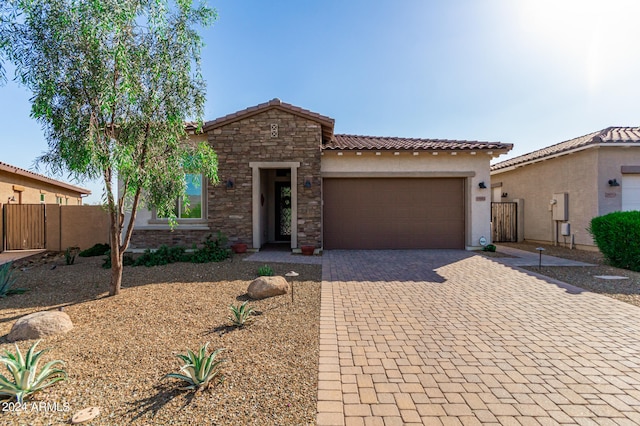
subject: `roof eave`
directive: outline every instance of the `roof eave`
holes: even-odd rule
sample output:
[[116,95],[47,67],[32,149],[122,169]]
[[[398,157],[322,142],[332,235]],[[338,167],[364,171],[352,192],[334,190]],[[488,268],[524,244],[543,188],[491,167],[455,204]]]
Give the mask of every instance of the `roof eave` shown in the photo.
[[9,165],[5,163],[0,163],[0,170],[8,172],[20,176],[46,183],[62,188],[76,192],[80,194],[90,195],[92,193],[90,190],[72,185],[41,175],[40,175],[18,167]]
[[[639,143],[629,142],[619,142],[613,143],[601,142],[603,143],[588,144],[569,150],[563,151],[546,156],[544,156],[503,167],[491,171],[492,175],[501,173],[513,170],[517,168],[548,160],[554,159],[559,157],[594,148],[609,147],[624,147],[628,148],[635,147],[640,147]],[[497,166],[501,163],[499,163],[494,166]]]

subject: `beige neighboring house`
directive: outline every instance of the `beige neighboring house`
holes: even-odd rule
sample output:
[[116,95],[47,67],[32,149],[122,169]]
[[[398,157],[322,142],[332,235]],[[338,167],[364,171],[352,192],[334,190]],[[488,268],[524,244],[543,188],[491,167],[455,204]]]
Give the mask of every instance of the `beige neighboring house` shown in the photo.
[[208,142],[218,155],[220,184],[212,185],[199,175],[187,176],[187,191],[191,204],[191,211],[183,211],[179,201],[176,205],[179,226],[172,231],[165,218],[158,217],[153,210],[142,210],[137,213],[131,244],[131,249],[156,248],[163,244],[190,247],[203,241],[207,235],[223,232],[231,241],[244,243],[256,251],[270,243],[283,243],[296,252],[303,246],[312,246],[316,249],[400,249],[425,248],[479,249],[482,241],[490,239],[490,160],[509,151],[513,145],[496,142],[462,141],[335,134],[332,118],[275,99],[205,123],[202,134],[189,136],[192,140]]
[[62,182],[24,169],[0,162],[0,204],[2,211],[0,218],[0,234],[2,238],[0,251],[15,250],[46,249],[56,251],[63,251],[69,247],[90,248],[94,243],[108,243],[108,231],[109,219],[102,206],[83,206],[83,197],[92,194],[90,190]]
[[91,191],[86,189],[65,183],[6,163],[0,162],[0,204],[47,204],[70,205],[82,205],[82,198],[91,194]]
[[491,168],[492,198],[494,202],[517,201],[520,208],[519,240],[546,242],[574,243],[578,248],[596,249],[591,236],[587,230],[593,217],[616,211],[640,210],[640,127],[610,127],[603,130],[553,145],[533,152],[494,164]]

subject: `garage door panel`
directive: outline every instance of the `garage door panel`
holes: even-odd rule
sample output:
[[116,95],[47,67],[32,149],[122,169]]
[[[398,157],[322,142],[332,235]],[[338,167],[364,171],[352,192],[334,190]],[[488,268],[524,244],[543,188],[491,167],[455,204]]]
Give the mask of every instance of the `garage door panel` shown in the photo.
[[328,249],[443,248],[464,248],[464,180],[459,178],[436,179],[408,178],[332,178],[323,180],[323,201],[324,247]]

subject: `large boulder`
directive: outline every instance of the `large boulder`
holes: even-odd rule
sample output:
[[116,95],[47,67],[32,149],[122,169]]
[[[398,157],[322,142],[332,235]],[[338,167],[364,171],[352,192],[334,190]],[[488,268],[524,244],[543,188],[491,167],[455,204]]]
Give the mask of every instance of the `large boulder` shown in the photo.
[[251,282],[247,290],[247,294],[253,299],[263,299],[269,297],[285,294],[289,292],[289,285],[285,278],[281,276],[262,276]]
[[7,337],[8,341],[12,342],[20,340],[38,339],[44,337],[67,332],[73,328],[73,324],[70,318],[65,312],[59,311],[42,311],[27,315],[17,320]]

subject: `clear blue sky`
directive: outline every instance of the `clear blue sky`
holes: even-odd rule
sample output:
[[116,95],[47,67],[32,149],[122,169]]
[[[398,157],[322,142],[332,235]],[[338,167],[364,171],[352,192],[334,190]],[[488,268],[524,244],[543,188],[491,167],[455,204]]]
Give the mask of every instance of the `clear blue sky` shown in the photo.
[[[610,126],[640,126],[640,55],[639,1],[633,0],[294,0],[271,2],[259,0],[220,0],[207,2],[220,13],[216,24],[204,32],[207,45],[203,52],[204,72],[208,85],[205,121],[276,98],[336,119],[335,132],[371,135],[499,141],[516,145],[510,154],[501,160]],[[29,93],[12,83],[0,88],[1,161],[31,170],[33,161],[47,146],[41,129],[29,116]],[[79,183],[95,192],[88,202],[100,201],[101,183]]]

